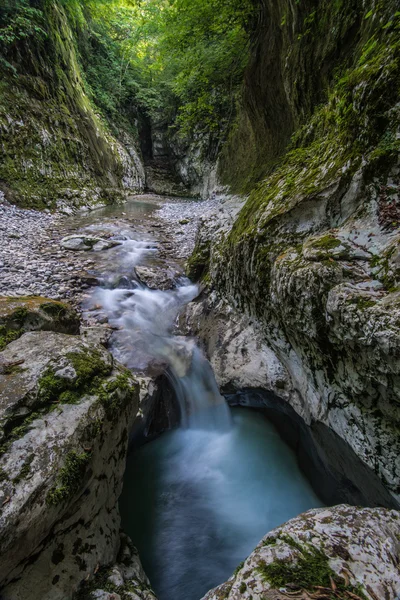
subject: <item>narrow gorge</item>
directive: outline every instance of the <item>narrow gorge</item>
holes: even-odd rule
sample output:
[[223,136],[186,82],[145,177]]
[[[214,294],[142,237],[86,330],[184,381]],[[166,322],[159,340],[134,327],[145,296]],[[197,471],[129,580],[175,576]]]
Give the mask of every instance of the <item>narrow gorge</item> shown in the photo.
[[395,0],[3,0],[0,15],[0,600],[400,600],[400,4]]

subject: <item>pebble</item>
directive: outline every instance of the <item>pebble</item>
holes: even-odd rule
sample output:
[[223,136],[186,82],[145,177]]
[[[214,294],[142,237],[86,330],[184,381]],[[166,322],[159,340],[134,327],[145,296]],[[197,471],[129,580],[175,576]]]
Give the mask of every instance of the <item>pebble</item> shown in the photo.
[[81,268],[80,261],[75,258],[57,250],[61,234],[60,227],[65,217],[27,209],[22,209],[8,203],[0,191],[0,296],[12,297],[17,296],[42,296],[61,300],[71,296],[74,286],[68,285],[71,278],[71,272]]
[[[67,299],[78,308],[84,297],[84,292],[97,282],[85,278],[84,272],[93,269],[98,264],[90,257],[84,257],[79,253],[60,248],[60,242],[67,234],[76,233],[75,229],[71,230],[71,222],[64,215],[19,208],[7,202],[2,192],[0,192],[0,296],[41,296],[61,300]],[[214,198],[206,201],[177,200],[165,202],[143,226],[147,232],[156,229],[159,234],[159,257],[169,263],[171,259],[186,260],[193,250],[199,223],[204,213],[217,208],[219,203],[218,199]],[[122,223],[132,228],[130,219],[122,219]],[[158,247],[152,241],[150,248]],[[133,221],[138,227],[140,222]]]

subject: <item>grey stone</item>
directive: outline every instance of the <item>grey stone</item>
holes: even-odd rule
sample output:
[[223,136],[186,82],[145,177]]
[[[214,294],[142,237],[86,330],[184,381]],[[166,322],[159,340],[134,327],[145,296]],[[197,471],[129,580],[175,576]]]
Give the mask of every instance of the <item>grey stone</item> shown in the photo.
[[[318,556],[332,571],[332,575],[350,592],[357,592],[358,588],[368,600],[382,599],[397,600],[400,593],[400,582],[398,566],[400,557],[399,550],[400,519],[398,512],[384,509],[363,509],[342,505],[336,507],[309,511],[272,531],[266,536],[238,570],[226,583],[211,591],[205,596],[203,600],[219,600],[222,596],[227,600],[277,600],[284,597],[282,593],[293,591],[289,584],[297,584],[295,571],[290,571],[300,562]],[[274,588],[263,575],[263,570],[274,564],[282,570],[287,569],[288,575],[287,586],[283,585],[278,589]],[[311,585],[302,597],[306,598],[319,590]],[[314,569],[313,574],[318,586],[319,572]]]

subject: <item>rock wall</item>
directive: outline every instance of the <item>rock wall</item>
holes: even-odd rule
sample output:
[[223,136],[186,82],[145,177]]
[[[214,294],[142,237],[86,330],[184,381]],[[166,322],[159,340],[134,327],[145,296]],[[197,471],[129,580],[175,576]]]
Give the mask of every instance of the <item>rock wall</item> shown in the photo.
[[117,139],[89,96],[80,64],[73,31],[61,3],[56,0],[49,2],[41,1],[37,4],[43,11],[47,38],[43,40],[22,39],[6,59],[0,60],[1,81],[0,88],[0,188],[5,192],[8,199],[27,207],[42,208],[89,205],[95,203],[109,203],[129,193],[137,192],[143,189],[145,176],[137,140],[130,133],[122,132]]
[[176,133],[170,131],[167,123],[152,123],[150,129],[147,133],[147,146],[151,147],[151,158],[147,157],[146,161],[146,188],[153,192],[173,196],[209,198],[216,190],[221,189],[217,173],[218,169],[218,156],[219,148],[213,147],[210,134],[193,134],[192,138],[184,140],[177,137]]
[[[336,61],[337,75],[330,88],[325,90],[327,101],[313,110],[305,126],[298,130],[289,149],[271,174],[254,189],[232,225],[227,222],[220,230],[211,223],[211,231],[202,233],[188,266],[199,264],[204,281],[213,285],[233,307],[259,322],[264,340],[287,372],[288,385],[295,393],[284,399],[311,426],[322,423],[349,445],[362,462],[378,476],[397,504],[400,500],[399,425],[399,286],[398,253],[400,213],[399,122],[398,94],[400,75],[398,56],[400,21],[395,2],[363,5],[352,3],[356,23],[361,23],[352,36],[357,43],[348,45],[345,64]],[[325,22],[325,3],[312,3],[314,9],[307,21],[310,31],[298,36],[288,59],[289,74],[291,58],[299,53],[305,38],[311,38]],[[273,143],[277,135],[268,112],[263,118],[271,129],[267,137]],[[286,62],[287,45],[280,45],[280,65]],[[284,86],[289,99],[296,104],[293,88]],[[279,2],[289,10],[292,3]],[[292,7],[297,19],[300,9]],[[263,389],[271,389],[267,382]]]

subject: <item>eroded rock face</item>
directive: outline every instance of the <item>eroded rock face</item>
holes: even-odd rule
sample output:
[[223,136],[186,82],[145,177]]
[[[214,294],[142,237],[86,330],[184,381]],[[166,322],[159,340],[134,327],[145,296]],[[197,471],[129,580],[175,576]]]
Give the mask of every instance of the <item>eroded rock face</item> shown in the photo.
[[9,365],[1,379],[0,399],[1,446],[0,463],[0,552],[2,559],[0,586],[4,600],[22,600],[28,597],[52,600],[71,598],[83,580],[92,576],[102,565],[115,563],[120,544],[119,531],[120,522],[117,503],[121,489],[130,429],[139,410],[139,385],[128,371],[115,362],[103,346],[93,344],[81,337],[45,332],[26,333],[7,347],[0,355],[1,364]]
[[400,592],[399,568],[400,564],[400,513],[384,509],[362,509],[342,505],[332,508],[312,510],[288,522],[265,536],[255,550],[226,583],[205,595],[206,600],[225,600],[254,599],[283,600],[290,597],[304,598],[333,597],[332,590],[336,590],[334,597],[340,599],[396,600]]
[[[266,377],[261,389],[276,394],[293,408],[310,427],[325,426],[350,446],[363,463],[378,476],[394,500],[385,506],[400,506],[400,442],[398,427],[400,421],[399,354],[399,294],[397,288],[400,278],[396,257],[399,236],[397,228],[381,226],[379,212],[379,190],[386,182],[399,180],[399,168],[394,167],[389,177],[366,186],[364,171],[355,174],[350,185],[337,181],[313,198],[300,194],[283,203],[278,195],[261,208],[245,230],[247,204],[232,226],[229,219],[215,215],[204,223],[190,266],[198,259],[208,279],[230,306],[255,324],[261,335],[257,350],[252,343],[244,345],[253,353],[253,379],[259,386],[256,353],[263,354],[263,344],[269,348],[286,374],[286,384],[280,392]],[[215,336],[209,324],[211,338]]]
[[396,501],[375,472],[356,453],[345,437],[341,437],[322,419],[314,419],[309,406],[297,388],[290,371],[279,357],[275,348],[266,338],[260,322],[236,311],[215,292],[208,294],[203,292],[196,300],[188,305],[180,316],[179,326],[182,333],[196,335],[203,345],[214,371],[218,385],[230,404],[260,410],[273,422],[287,442],[296,452],[302,469],[307,475],[317,494],[328,505],[346,502],[357,505],[397,507]]
[[144,571],[139,557],[137,551],[133,546],[129,538],[125,535],[121,533],[121,545],[116,564],[107,568],[107,567],[98,572],[91,582],[86,582],[74,600],[156,600],[155,594],[151,588],[150,583]]

